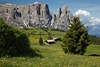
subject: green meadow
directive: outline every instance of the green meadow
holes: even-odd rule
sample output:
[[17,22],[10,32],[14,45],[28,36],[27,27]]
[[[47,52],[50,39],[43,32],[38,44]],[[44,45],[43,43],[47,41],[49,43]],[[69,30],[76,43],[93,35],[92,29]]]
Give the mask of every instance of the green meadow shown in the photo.
[[85,54],[86,55],[80,56],[82,55],[73,55],[65,54],[62,49],[60,45],[62,43],[57,42],[59,43],[55,43],[58,45],[53,44],[48,46],[48,45],[43,46],[37,45],[31,45],[32,48],[38,51],[36,52],[42,56],[34,57],[18,57],[6,58],[8,57],[4,58],[0,58],[0,67],[100,67],[100,57],[98,56],[89,56],[87,55],[97,54],[95,55],[100,55],[100,46],[98,45],[90,45],[87,50]]
[[[65,54],[64,51],[63,52],[61,45],[64,44],[60,41],[53,44],[49,44],[45,43],[46,44],[42,46],[38,43],[40,36],[39,34],[42,33],[40,34],[45,34],[47,35],[41,35],[42,39],[43,37],[43,41],[44,41],[48,39],[48,35],[47,34],[49,34],[42,29],[36,28],[32,29],[22,31],[25,32],[27,35],[29,39],[31,48],[36,51],[36,53],[39,55],[32,57],[4,57],[0,58],[0,67],[100,67],[100,46],[99,44],[97,45],[92,44],[89,46],[88,47],[85,54],[83,55],[79,55]],[[54,30],[50,30],[49,32],[51,33],[53,38],[58,38],[56,37],[62,38],[64,34],[65,33],[60,31]]]

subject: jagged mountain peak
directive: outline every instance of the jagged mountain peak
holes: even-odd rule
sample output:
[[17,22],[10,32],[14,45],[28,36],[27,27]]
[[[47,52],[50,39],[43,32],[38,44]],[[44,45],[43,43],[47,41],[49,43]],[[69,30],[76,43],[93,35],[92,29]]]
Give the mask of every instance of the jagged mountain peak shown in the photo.
[[26,5],[12,5],[12,4],[8,6],[9,5],[2,4],[5,6],[0,6],[0,16],[7,21],[8,24],[12,25],[22,28],[26,27],[24,28],[37,27],[50,27],[55,29],[66,30],[68,25],[69,21],[73,19],[71,18],[72,16],[67,7],[65,5],[64,7],[61,11],[61,8],[58,8],[58,10],[56,14],[51,14],[50,10],[49,9],[48,4],[44,4],[37,2],[34,3],[29,5],[30,4]]

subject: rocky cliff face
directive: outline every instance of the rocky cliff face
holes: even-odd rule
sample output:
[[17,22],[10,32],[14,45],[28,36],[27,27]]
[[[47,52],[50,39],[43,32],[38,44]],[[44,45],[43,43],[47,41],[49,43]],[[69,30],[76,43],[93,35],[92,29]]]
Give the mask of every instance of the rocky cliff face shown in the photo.
[[68,26],[69,23],[73,18],[72,14],[70,12],[69,7],[68,9],[65,5],[61,11],[61,8],[58,8],[58,10],[56,14],[51,14],[50,12],[47,4],[35,3],[34,4],[26,5],[20,5],[4,4],[0,4],[0,16],[4,18],[3,19],[7,21],[8,24],[22,28],[38,27],[50,27],[54,29],[66,30]]
[[67,28],[69,24],[69,22],[71,22],[73,18],[73,16],[70,12],[69,7],[68,9],[65,5],[61,11],[61,7],[60,9],[59,7],[56,15],[54,13],[52,20],[51,24],[52,22],[52,28],[56,29],[63,30],[65,31]]

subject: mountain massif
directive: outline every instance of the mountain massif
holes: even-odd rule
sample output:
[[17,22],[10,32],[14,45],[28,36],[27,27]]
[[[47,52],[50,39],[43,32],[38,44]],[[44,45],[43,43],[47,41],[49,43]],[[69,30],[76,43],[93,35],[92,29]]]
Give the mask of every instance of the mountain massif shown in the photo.
[[65,31],[67,29],[69,22],[73,20],[73,16],[70,11],[68,7],[66,6],[65,6],[61,9],[62,8],[58,8],[57,13],[55,14],[51,12],[50,11],[48,5],[49,4],[36,3],[24,5],[19,5],[9,4],[5,3],[7,4],[0,4],[0,16],[10,25],[16,26],[17,27],[24,28],[39,27],[49,27],[55,29],[63,30]]

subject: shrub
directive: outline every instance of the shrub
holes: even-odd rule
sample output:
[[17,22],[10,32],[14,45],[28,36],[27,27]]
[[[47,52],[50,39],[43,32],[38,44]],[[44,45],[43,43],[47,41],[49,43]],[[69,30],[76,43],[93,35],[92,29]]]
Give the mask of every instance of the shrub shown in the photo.
[[30,49],[29,42],[27,37],[25,33],[23,33],[19,28],[19,30],[16,28],[10,26],[5,23],[1,17],[0,20],[0,57],[5,56],[22,56],[26,54],[26,52],[27,54]]
[[64,45],[62,45],[63,48],[65,53],[68,53],[79,54],[83,55],[87,46],[89,45],[88,32],[87,27],[86,29],[80,20],[79,17],[74,17],[73,22],[71,22],[69,26],[67,31],[66,32],[65,37],[64,35],[63,41]]
[[40,45],[44,45],[42,37],[40,37],[39,42]]

